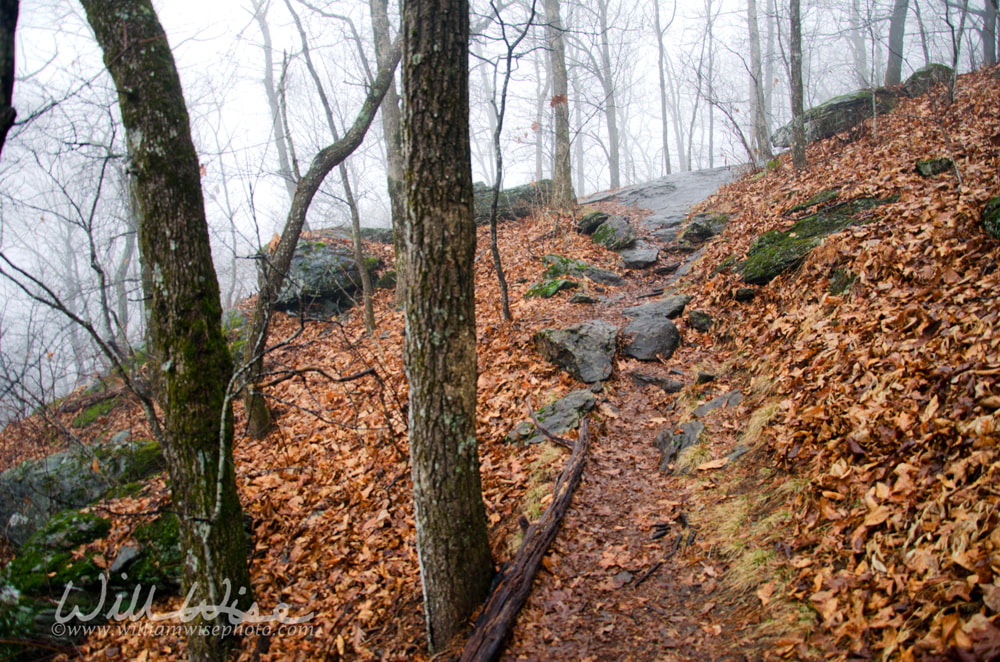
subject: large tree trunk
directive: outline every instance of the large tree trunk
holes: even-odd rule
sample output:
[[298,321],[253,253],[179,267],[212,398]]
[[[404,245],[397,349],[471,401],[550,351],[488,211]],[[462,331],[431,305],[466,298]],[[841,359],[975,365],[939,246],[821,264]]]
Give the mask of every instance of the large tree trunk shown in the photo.
[[552,206],[558,209],[570,209],[577,203],[571,177],[571,161],[568,98],[568,82],[565,61],[565,47],[559,9],[559,0],[544,0],[544,4],[553,89],[551,102],[554,112],[554,122],[555,126]]
[[800,169],[806,166],[802,73],[801,25],[800,12],[800,0],[790,0],[790,51],[792,124],[793,143],[792,148],[793,162],[795,169]]
[[870,75],[868,64],[868,57],[865,37],[862,31],[863,22],[861,15],[860,0],[852,0],[852,4],[850,16],[850,40],[853,57],[855,74],[859,87],[865,88],[873,85]]
[[262,394],[253,387],[263,369],[263,357],[266,347],[271,305],[281,290],[306,218],[306,213],[314,196],[330,171],[344,161],[361,143],[394,76],[395,67],[399,60],[400,52],[397,42],[385,67],[380,67],[378,74],[352,126],[341,139],[321,150],[313,159],[308,170],[299,181],[279,242],[273,252],[261,262],[260,289],[251,324],[250,340],[247,344],[246,357],[251,364],[246,379],[248,386],[243,395],[247,414],[247,434],[254,438],[263,438],[271,426],[270,413]]
[[[405,188],[403,168],[401,120],[399,97],[393,76],[380,107],[387,158],[387,182],[393,231],[395,268],[397,275],[395,300],[398,305],[402,305],[405,298],[404,286],[405,260],[406,249],[405,244],[406,229]],[[390,27],[387,8],[388,0],[370,0],[377,62],[377,68],[382,69],[387,67],[391,53]]]
[[908,0],[895,0],[890,24],[889,43],[889,53],[884,84],[888,86],[899,84],[901,80],[906,16],[908,12]]
[[9,129],[13,126],[16,116],[16,111],[12,106],[12,96],[15,77],[15,32],[19,11],[19,0],[0,0],[0,151],[1,153]]
[[759,160],[768,161],[774,157],[770,147],[769,133],[765,111],[764,88],[764,82],[762,78],[762,64],[756,0],[747,0],[751,58],[751,105],[753,120],[754,140],[756,151],[756,156]]
[[[246,556],[246,542],[232,461],[232,412],[227,390],[233,367],[221,328],[219,289],[213,266],[200,181],[198,157],[190,137],[189,120],[169,45],[149,0],[81,0],[104,55],[105,63],[115,82],[141,209],[139,248],[152,274],[150,290],[145,293],[150,316],[148,333],[157,395],[163,412],[166,457],[175,508],[180,516],[182,544],[187,556],[184,574],[185,589],[192,595],[192,605],[236,604],[245,610],[253,601]],[[196,660],[224,660],[235,641],[196,628],[188,633],[189,658]],[[209,621],[203,612],[192,625],[227,625],[227,617]]]
[[984,0],[984,21],[982,33],[984,66],[994,66],[997,62],[997,35],[996,30],[998,10],[995,0]]
[[481,489],[476,433],[476,354],[474,278],[475,231],[468,112],[468,0],[412,0],[404,5],[404,145],[407,210],[407,258],[405,363],[409,384],[409,436],[418,549],[430,649],[443,648],[487,596],[493,574]]

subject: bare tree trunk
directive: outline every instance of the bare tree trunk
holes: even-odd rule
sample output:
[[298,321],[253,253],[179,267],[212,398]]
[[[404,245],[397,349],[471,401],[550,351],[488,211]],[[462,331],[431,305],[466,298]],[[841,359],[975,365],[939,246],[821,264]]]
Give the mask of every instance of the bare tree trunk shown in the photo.
[[551,102],[554,112],[555,127],[554,140],[553,190],[551,203],[554,208],[566,210],[572,208],[576,202],[571,176],[571,159],[568,102],[568,83],[565,62],[565,49],[562,26],[559,13],[559,0],[544,0],[546,22],[551,70],[553,94]]
[[996,32],[998,9],[993,0],[984,0],[984,18],[982,36],[984,57],[983,64],[988,67],[997,64],[997,30]]
[[662,145],[665,174],[671,174],[671,168],[669,142],[669,133],[667,103],[667,93],[665,76],[666,56],[663,37],[664,31],[670,27],[676,15],[677,3],[674,1],[674,12],[666,26],[661,27],[659,0],[654,0],[654,29],[656,33],[658,54],[658,74],[660,97]]
[[[401,276],[406,272],[405,261],[406,250],[405,245],[406,228],[405,190],[402,149],[401,114],[395,80],[393,76],[380,107],[387,159],[387,182],[392,220],[395,268],[397,276],[395,299],[396,305],[402,305],[405,299],[405,279]],[[388,66],[391,53],[391,41],[387,7],[389,0],[369,0],[374,32],[377,67],[382,70]]]
[[[585,142],[584,134],[582,132],[577,134],[576,138],[573,142],[573,147],[576,164],[573,170],[576,181],[574,188],[575,191],[586,191]],[[574,109],[574,118],[575,126],[582,127],[584,123],[582,95],[581,95],[577,71],[573,70]]]
[[[929,49],[928,36],[927,31],[922,18],[919,0],[914,0],[913,7],[917,21],[921,39],[921,43],[923,55],[923,62],[924,66],[931,64],[931,58]],[[987,4],[989,4],[990,0],[986,0]]]
[[905,30],[905,21],[908,11],[908,0],[895,0],[890,26],[889,41],[889,54],[884,81],[884,85],[889,86],[899,84],[901,79]]
[[[149,334],[155,384],[164,418],[165,450],[175,509],[179,512],[183,548],[188,556],[183,581],[194,605],[228,605],[230,599],[243,610],[254,601],[246,557],[246,542],[232,459],[232,416],[229,386],[233,367],[222,331],[219,289],[213,266],[200,181],[198,157],[190,137],[188,116],[169,46],[149,0],[81,0],[104,55],[106,65],[118,89],[122,119],[126,129],[141,210],[140,249],[153,275],[146,302],[150,313]],[[222,627],[230,621],[202,610],[187,637],[190,660],[222,660],[233,649],[234,639],[212,634],[213,626]]]
[[272,122],[271,130],[279,164],[279,175],[283,181],[290,200],[295,196],[296,179],[290,164],[289,151],[279,106],[279,97],[278,86],[275,84],[272,41],[266,14],[269,4],[268,0],[252,0],[254,15],[262,36],[262,48],[264,52],[264,85]]
[[16,116],[16,111],[12,105],[12,96],[15,77],[15,33],[19,10],[19,0],[0,0],[0,154],[9,130],[13,126]]
[[803,97],[800,0],[790,0],[790,50],[791,72],[791,103],[793,132],[793,142],[792,151],[794,168],[799,169],[806,167]]
[[604,107],[608,131],[610,184],[611,189],[621,188],[621,171],[620,139],[618,125],[618,112],[615,82],[612,71],[608,33],[607,0],[598,0],[598,11],[600,35],[600,79],[604,94]]
[[859,87],[868,88],[872,83],[868,68],[867,49],[862,28],[862,20],[860,6],[860,0],[852,0],[850,16],[850,41],[853,57],[855,74]]
[[405,54],[403,69],[404,111],[404,149],[407,192],[407,261],[405,362],[410,389],[409,428],[417,539],[429,641],[432,652],[443,648],[488,595],[493,569],[482,498],[476,435],[476,365],[475,302],[473,279],[476,235],[472,206],[473,196],[468,111],[468,48],[469,14],[467,0],[419,0],[404,4],[403,27]]
[[770,140],[765,107],[759,32],[756,0],[747,0],[751,58],[751,108],[753,117],[754,139],[754,145],[758,159],[765,161],[771,160],[773,156],[770,146]]

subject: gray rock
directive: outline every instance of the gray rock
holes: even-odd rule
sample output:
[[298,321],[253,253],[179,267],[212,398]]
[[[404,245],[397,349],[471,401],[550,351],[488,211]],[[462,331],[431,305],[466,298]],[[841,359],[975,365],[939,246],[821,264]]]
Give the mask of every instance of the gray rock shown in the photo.
[[628,317],[651,317],[667,319],[672,319],[682,314],[687,304],[691,301],[692,297],[687,295],[675,295],[642,305],[624,309],[622,314]]
[[654,441],[655,446],[661,451],[661,457],[658,471],[665,473],[670,471],[670,464],[674,462],[681,451],[697,443],[705,427],[700,421],[690,421],[682,424],[678,432],[671,428],[661,428]]
[[655,360],[659,357],[669,359],[680,344],[680,334],[675,324],[667,318],[643,316],[635,319],[623,329],[623,335],[631,336],[631,340],[624,350],[627,355],[640,360]]
[[739,404],[743,398],[743,394],[737,389],[728,392],[715,398],[712,400],[699,406],[693,411],[693,415],[698,418],[703,417],[710,412],[723,407],[733,407]]
[[[821,104],[807,110],[804,114],[805,133],[807,142],[824,139],[850,129],[872,116],[873,104],[878,115],[888,114],[896,104],[896,94],[887,89],[877,89],[874,94],[871,90],[862,90],[832,98]],[[792,132],[790,123],[775,131],[770,139],[775,146],[782,148],[790,148],[792,141]]]
[[661,376],[637,372],[632,372],[628,374],[636,384],[642,386],[649,385],[653,385],[657,386],[667,393],[677,393],[683,389],[684,384]]
[[617,215],[612,215],[594,231],[592,238],[594,242],[616,251],[631,247],[635,242],[637,234],[635,230],[625,217]]
[[713,317],[705,311],[697,310],[690,310],[687,316],[687,322],[689,326],[700,331],[706,332],[710,331],[715,321]]
[[[542,426],[550,433],[560,436],[569,431],[576,428],[585,414],[593,409],[596,404],[596,396],[590,390],[580,389],[571,392],[562,398],[540,409],[535,413],[535,417]],[[515,442],[520,441],[527,444],[539,443],[547,439],[531,421],[521,421],[507,437],[507,442]]]
[[747,288],[737,288],[733,295],[734,300],[741,302],[748,302],[753,300],[756,295],[756,289],[752,288]]
[[577,231],[583,234],[590,235],[602,224],[606,221],[609,216],[606,212],[600,211],[593,211],[580,218],[577,223]]
[[655,239],[665,243],[676,241],[679,231],[679,226],[674,226],[676,227],[662,228],[653,231],[651,234]]
[[118,574],[125,570],[140,557],[141,552],[139,547],[127,544],[121,547],[116,555],[114,560],[109,568],[109,574],[113,576]]
[[[150,440],[134,442],[107,443],[84,448],[78,447],[36,460],[29,460],[0,474],[0,533],[17,546],[21,545],[53,515],[64,510],[82,507],[100,499],[113,487],[144,478],[163,469],[162,454],[158,445]],[[96,460],[99,471],[93,469]]]
[[936,63],[932,63],[916,71],[905,81],[904,86],[907,96],[911,97],[916,97],[921,96],[931,90],[935,85],[942,84],[947,84],[951,81],[953,74],[953,69],[945,65]]
[[[497,221],[513,220],[526,217],[535,211],[547,207],[551,194],[551,181],[547,179],[532,183],[501,190],[498,200]],[[474,213],[476,225],[481,225],[489,222],[492,200],[495,188],[477,181],[474,185]]]
[[584,261],[552,254],[543,257],[542,262],[546,267],[545,276],[550,279],[562,276],[580,276],[585,277],[596,283],[615,286],[624,285],[624,279],[616,273],[596,267]]
[[361,277],[351,249],[340,241],[300,241],[294,255],[282,289],[274,303],[274,309],[297,314],[303,312],[318,317],[331,317],[353,306],[361,286]]
[[950,158],[937,158],[939,159],[923,160],[917,162],[915,168],[918,173],[923,177],[930,177],[950,171],[955,167]]
[[986,231],[994,238],[1000,239],[1000,195],[987,201],[981,213],[981,221]]
[[630,249],[623,250],[620,254],[625,268],[630,269],[642,269],[649,268],[657,262],[659,255],[659,249],[647,245],[643,245]]
[[699,385],[705,384],[713,381],[717,378],[714,374],[703,371],[699,371],[696,377],[696,384]]
[[680,237],[681,240],[693,245],[699,245],[711,238],[717,235],[725,228],[729,221],[729,216],[722,214],[701,213],[696,215],[684,230]]
[[608,322],[598,321],[580,323],[564,329],[545,329],[535,334],[534,341],[539,353],[547,360],[566,370],[574,377],[588,383],[604,380],[611,374],[617,336],[617,328]]
[[591,305],[600,303],[601,299],[584,293],[576,293],[569,297],[568,302],[575,304]]

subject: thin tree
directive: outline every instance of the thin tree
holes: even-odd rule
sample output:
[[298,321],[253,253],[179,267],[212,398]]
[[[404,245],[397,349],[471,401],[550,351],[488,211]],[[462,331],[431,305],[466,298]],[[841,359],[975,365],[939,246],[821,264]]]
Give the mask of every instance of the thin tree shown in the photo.
[[404,148],[407,216],[406,335],[404,354],[409,387],[409,437],[418,550],[430,649],[441,650],[487,596],[493,574],[481,488],[476,432],[476,355],[474,269],[476,234],[473,218],[473,194],[469,129],[468,70],[469,9],[467,0],[411,0],[403,5]]
[[790,75],[793,143],[792,147],[793,163],[796,170],[806,167],[803,95],[800,0],[790,0]]
[[[536,3],[532,2],[528,18],[523,28],[512,40],[507,33],[507,25],[500,15],[500,10],[492,0],[491,7],[501,31],[501,38],[506,50],[503,60],[505,67],[498,107],[495,94],[490,100],[495,117],[495,124],[493,134],[493,142],[496,176],[491,203],[490,220],[490,246],[501,294],[502,319],[509,322],[512,318],[510,309],[507,283],[503,268],[498,245],[497,214],[503,175],[503,154],[501,146],[501,138],[506,108],[507,96],[515,51],[527,35],[533,23],[536,13]],[[499,63],[493,69],[494,77],[491,89],[496,90],[496,78],[499,67]]]
[[[184,583],[195,605],[236,605],[245,610],[253,601],[246,555],[246,543],[232,457],[232,415],[229,385],[234,370],[221,327],[219,288],[213,266],[200,179],[198,156],[191,139],[188,116],[171,51],[150,0],[81,0],[104,55],[105,64],[117,87],[122,120],[127,134],[141,215],[139,234],[141,256],[153,275],[147,295],[149,345],[154,363],[154,386],[163,415],[164,451],[170,477],[174,506],[179,514],[182,544],[189,560],[185,563]],[[232,638],[223,638],[212,626],[229,623],[220,614],[205,610],[198,616],[187,636],[190,660],[224,660],[235,643]]]
[[393,77],[400,55],[398,39],[385,66],[381,67],[353,124],[343,137],[319,151],[313,159],[308,170],[300,179],[278,243],[268,259],[263,260],[260,277],[261,284],[251,323],[246,359],[250,366],[246,379],[248,386],[244,392],[244,402],[247,413],[247,434],[254,438],[262,438],[272,426],[269,408],[261,393],[254,386],[263,371],[263,359],[266,349],[271,305],[281,290],[303,227],[309,206],[329,172],[345,160],[362,142]]
[[662,145],[665,174],[671,174],[671,168],[669,144],[669,125],[667,97],[666,72],[666,55],[664,43],[664,33],[672,24],[676,16],[677,2],[675,1],[670,19],[665,26],[661,26],[660,11],[660,0],[653,0],[654,10],[654,28],[657,40],[658,66],[658,74],[660,98]]
[[749,33],[751,57],[750,66],[751,104],[753,127],[753,145],[756,149],[756,158],[765,161],[770,161],[773,157],[770,146],[770,142],[765,105],[764,84],[762,77],[762,62],[756,0],[747,0]]
[[568,98],[568,80],[565,62],[565,46],[562,23],[560,17],[560,0],[544,0],[544,5],[552,82],[552,95],[550,103],[554,112],[554,155],[552,197],[551,203],[554,208],[565,210],[572,208],[577,203],[572,182]]
[[[405,203],[405,187],[403,179],[401,116],[398,93],[394,77],[390,82],[380,108],[384,142],[386,151],[387,183],[393,232],[394,256],[394,266],[397,276],[395,299],[396,305],[403,305],[405,279],[401,276],[405,271],[405,220],[406,216]],[[388,18],[388,0],[369,0],[375,44],[377,66],[380,70],[387,66],[391,50],[390,24]]]

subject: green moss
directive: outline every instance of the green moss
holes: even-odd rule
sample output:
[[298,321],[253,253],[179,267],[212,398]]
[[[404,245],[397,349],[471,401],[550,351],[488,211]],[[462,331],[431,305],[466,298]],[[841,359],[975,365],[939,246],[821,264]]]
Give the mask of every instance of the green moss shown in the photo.
[[564,276],[583,276],[592,266],[581,260],[551,254],[543,257],[543,263],[547,268],[544,274],[544,278],[552,279]]
[[74,560],[72,551],[82,545],[104,537],[110,530],[110,521],[92,514],[78,511],[66,511],[52,517],[44,527],[32,535],[8,566],[3,574],[3,583],[16,587],[20,592],[30,595],[58,595],[62,593],[66,584],[71,581],[77,586],[84,587],[95,586],[102,571],[94,562],[92,553]]
[[729,270],[737,263],[738,259],[735,254],[731,254],[719,263],[713,270],[713,274],[717,274]]
[[74,419],[72,425],[79,428],[85,427],[111,412],[118,403],[118,398],[109,398],[109,399],[96,403],[80,412]]
[[789,213],[794,213],[806,210],[810,208],[824,203],[829,202],[837,197],[839,192],[839,188],[834,188],[819,192],[804,202],[794,206],[789,209]]
[[181,543],[178,517],[172,513],[165,513],[152,521],[137,527],[132,536],[141,546],[141,555],[128,569],[129,582],[147,587],[154,586],[161,589],[174,590],[180,586],[184,557]]
[[828,289],[831,295],[838,296],[846,292],[855,281],[857,276],[848,270],[839,268],[831,274]]
[[548,279],[539,282],[530,287],[525,294],[525,298],[531,298],[535,297],[542,298],[550,298],[560,291],[577,288],[580,284],[571,280],[560,278]]

